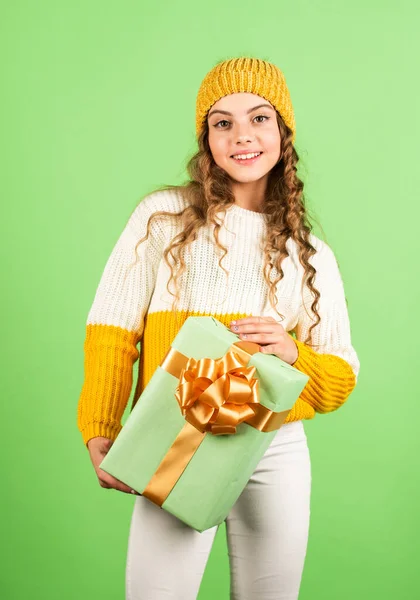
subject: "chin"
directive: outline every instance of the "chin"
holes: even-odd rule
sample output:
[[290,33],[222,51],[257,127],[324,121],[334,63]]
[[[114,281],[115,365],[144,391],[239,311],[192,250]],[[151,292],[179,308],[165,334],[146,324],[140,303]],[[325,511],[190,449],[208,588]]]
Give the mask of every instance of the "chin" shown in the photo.
[[265,171],[260,173],[248,173],[250,174],[243,173],[239,173],[230,171],[226,171],[230,178],[234,181],[240,183],[249,183],[257,181],[263,178],[268,175],[269,171]]
[[258,177],[250,178],[252,177],[246,178],[239,178],[232,176],[229,177],[236,183],[242,183],[244,184],[249,183],[253,183],[258,181],[264,177],[264,175],[260,176],[262,177]]

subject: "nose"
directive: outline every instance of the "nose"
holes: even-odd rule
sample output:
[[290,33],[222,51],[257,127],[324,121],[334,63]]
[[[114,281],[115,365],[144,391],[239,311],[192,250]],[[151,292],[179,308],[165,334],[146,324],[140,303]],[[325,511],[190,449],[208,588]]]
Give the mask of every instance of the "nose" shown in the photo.
[[249,134],[236,135],[236,145],[240,145],[249,143],[253,143],[255,139],[255,136],[249,133]]

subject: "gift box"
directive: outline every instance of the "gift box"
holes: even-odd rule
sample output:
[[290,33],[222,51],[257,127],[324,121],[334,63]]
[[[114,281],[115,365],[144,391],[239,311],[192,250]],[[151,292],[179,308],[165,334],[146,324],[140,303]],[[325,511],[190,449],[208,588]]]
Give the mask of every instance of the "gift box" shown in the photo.
[[101,468],[199,532],[203,531],[223,522],[309,379],[306,375],[272,354],[260,353],[258,344],[242,340],[214,317],[188,317],[174,339],[165,357],[154,373],[127,419],[116,440],[100,465]]

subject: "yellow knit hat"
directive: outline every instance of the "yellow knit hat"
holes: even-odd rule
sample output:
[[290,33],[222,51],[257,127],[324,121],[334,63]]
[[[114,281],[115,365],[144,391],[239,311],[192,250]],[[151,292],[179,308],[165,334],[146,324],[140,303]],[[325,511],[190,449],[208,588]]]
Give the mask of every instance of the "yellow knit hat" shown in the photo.
[[295,139],[295,119],[289,91],[287,87],[284,75],[276,65],[258,58],[239,57],[226,60],[219,63],[208,72],[201,83],[196,100],[196,128],[197,138],[200,133],[211,106],[221,98],[227,95],[239,92],[250,92],[263,97],[273,105],[289,128],[293,131],[293,143]]

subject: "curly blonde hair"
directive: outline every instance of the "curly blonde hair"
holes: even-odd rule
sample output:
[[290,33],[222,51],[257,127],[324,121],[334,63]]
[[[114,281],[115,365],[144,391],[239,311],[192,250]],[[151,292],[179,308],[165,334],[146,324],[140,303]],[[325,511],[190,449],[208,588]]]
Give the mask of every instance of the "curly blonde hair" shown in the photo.
[[[312,230],[303,194],[304,185],[297,175],[297,165],[299,157],[292,142],[293,132],[284,122],[280,114],[276,111],[281,143],[281,152],[279,162],[270,170],[263,211],[266,215],[267,232],[265,241],[263,274],[268,287],[270,304],[280,317],[285,318],[277,309],[276,285],[283,277],[282,262],[289,254],[285,244],[290,237],[297,243],[299,260],[305,270],[301,289],[306,283],[313,296],[311,308],[316,318],[309,330],[305,343],[312,345],[312,331],[321,320],[318,310],[320,293],[314,286],[316,271],[308,259],[317,252],[308,239]],[[179,301],[179,280],[186,268],[184,254],[187,246],[196,239],[198,230],[206,225],[214,224],[213,235],[217,249],[222,251],[218,265],[229,275],[221,263],[228,250],[219,242],[219,232],[222,224],[215,219],[217,213],[225,214],[227,208],[235,202],[229,175],[215,163],[209,144],[209,129],[207,121],[197,139],[199,149],[188,162],[187,169],[190,178],[183,185],[165,185],[154,191],[179,190],[187,202],[187,206],[180,212],[155,211],[148,219],[146,235],[137,242],[135,249],[136,257],[138,245],[147,239],[150,233],[151,220],[157,217],[181,219],[181,232],[177,234],[163,252],[163,257],[171,272],[167,285],[168,292],[175,298],[172,308],[175,312]],[[175,293],[170,290],[171,281],[174,285]],[[271,279],[273,269],[278,273]],[[173,265],[167,260],[170,255]]]

